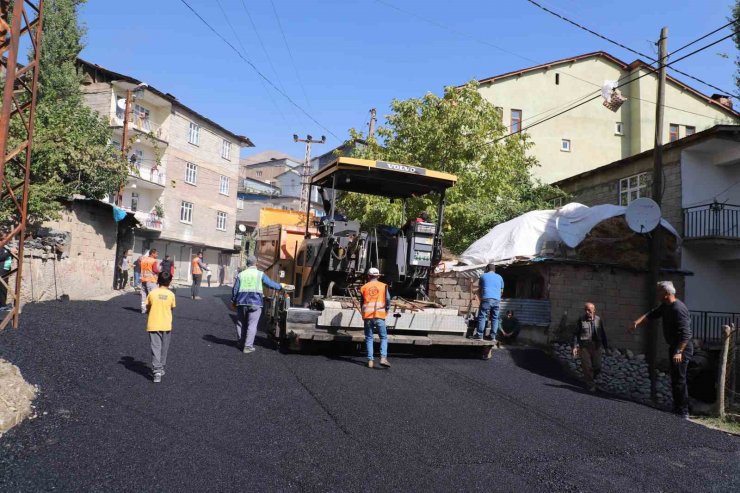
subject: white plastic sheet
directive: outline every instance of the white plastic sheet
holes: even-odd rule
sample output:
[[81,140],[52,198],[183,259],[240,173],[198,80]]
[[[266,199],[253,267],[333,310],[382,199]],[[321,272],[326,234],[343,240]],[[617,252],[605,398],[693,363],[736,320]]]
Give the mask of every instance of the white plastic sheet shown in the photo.
[[[581,243],[595,226],[605,220],[625,213],[626,207],[606,204],[590,207],[577,203],[570,203],[557,210],[540,210],[526,213],[514,219],[496,226],[484,236],[472,244],[461,256],[460,260],[466,264],[477,265],[492,263],[505,263],[520,259],[533,258],[539,255],[546,241],[562,242],[569,246],[574,247]],[[661,219],[661,225],[677,237],[679,233],[666,221]]]

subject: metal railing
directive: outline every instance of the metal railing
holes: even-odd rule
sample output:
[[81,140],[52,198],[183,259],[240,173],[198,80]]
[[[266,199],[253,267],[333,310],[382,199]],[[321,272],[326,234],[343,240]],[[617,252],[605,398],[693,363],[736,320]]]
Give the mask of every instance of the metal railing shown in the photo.
[[[129,122],[129,128],[141,131],[143,133],[147,134],[152,133],[156,138],[166,142],[168,141],[168,135],[163,126],[155,124],[150,118],[143,118],[138,115],[133,115]],[[111,125],[118,126],[123,126],[123,115],[121,111],[119,116],[118,112],[114,117],[111,118]]]
[[716,203],[706,204],[683,209],[684,233],[684,239],[740,239],[740,206],[720,203]]
[[137,177],[156,184],[164,186],[166,177],[165,172],[162,170],[157,168],[140,166],[133,165],[129,167],[129,175]]
[[[722,326],[734,324],[740,328],[740,313],[726,312],[696,311],[690,311],[691,322],[692,326],[693,338],[701,340],[706,343],[721,343],[723,339],[722,330]],[[740,338],[736,338],[737,343]]]
[[135,211],[134,216],[146,229],[162,231],[164,227],[164,220],[159,216],[153,213],[149,213],[142,211]]

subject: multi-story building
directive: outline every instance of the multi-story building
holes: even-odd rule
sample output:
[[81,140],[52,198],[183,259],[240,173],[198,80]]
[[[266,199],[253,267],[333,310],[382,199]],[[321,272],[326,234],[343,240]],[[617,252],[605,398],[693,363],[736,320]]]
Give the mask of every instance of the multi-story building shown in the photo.
[[190,258],[199,251],[203,251],[207,262],[220,268],[213,275],[222,278],[232,278],[225,270],[234,249],[240,152],[243,147],[254,147],[248,138],[234,133],[178,101],[172,94],[165,93],[138,80],[79,59],[78,66],[83,75],[83,91],[86,103],[109,120],[114,132],[114,145],[121,146],[127,90],[135,90],[129,116],[127,154],[130,164],[129,176],[123,188],[123,208],[133,213],[139,224],[135,231],[134,250],[136,256],[151,248],[158,248],[162,257],[166,254],[172,255],[176,263],[176,278],[187,280],[190,274]]
[[[654,147],[655,104],[657,88],[657,74],[640,59],[628,64],[604,52],[595,52],[506,73],[480,80],[479,92],[500,110],[503,122],[509,132],[525,131],[535,145],[529,152],[539,160],[540,167],[533,170],[533,175],[548,184],[639,153]],[[719,124],[740,124],[740,114],[733,109],[729,97],[721,95],[707,96],[669,75],[666,86],[663,140],[668,143]],[[615,113],[602,105],[601,88],[605,81],[630,82],[619,88],[626,101]],[[595,95],[596,99],[541,124],[526,128]]]

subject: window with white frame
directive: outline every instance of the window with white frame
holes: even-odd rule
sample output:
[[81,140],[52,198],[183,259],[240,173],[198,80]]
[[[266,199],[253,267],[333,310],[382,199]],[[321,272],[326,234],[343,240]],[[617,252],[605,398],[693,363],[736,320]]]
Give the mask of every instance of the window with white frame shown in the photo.
[[244,209],[244,200],[240,198],[238,198],[237,201],[237,209],[242,210]]
[[571,141],[568,139],[561,139],[561,146],[560,150],[564,152],[570,152],[571,150]]
[[624,127],[623,122],[616,122],[615,125],[615,132],[614,130],[615,135],[620,135],[620,136],[624,135]]
[[217,214],[217,220],[216,229],[220,230],[221,231],[225,231],[226,229],[227,215],[225,212],[218,211]]
[[223,174],[220,178],[220,183],[219,192],[224,195],[229,195],[229,177],[223,176]]
[[230,160],[231,147],[231,143],[227,140],[223,140],[221,156],[223,159]]
[[189,127],[189,131],[188,142],[195,145],[199,145],[199,139],[200,127],[197,123],[190,122]]
[[131,192],[131,203],[130,210],[134,212],[138,211],[139,194],[136,192]]
[[181,204],[180,217],[180,221],[188,224],[192,224],[193,204],[186,201],[182,201]]
[[197,165],[187,161],[186,166],[185,182],[192,185],[196,185],[197,179]]
[[619,180],[619,205],[626,206],[638,198],[650,196],[650,191],[648,185],[648,173],[642,173],[625,178]]

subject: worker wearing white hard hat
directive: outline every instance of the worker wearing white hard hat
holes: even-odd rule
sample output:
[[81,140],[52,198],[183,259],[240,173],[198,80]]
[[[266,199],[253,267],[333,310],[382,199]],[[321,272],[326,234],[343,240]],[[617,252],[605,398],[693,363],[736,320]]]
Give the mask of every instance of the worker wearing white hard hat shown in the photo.
[[360,288],[362,314],[364,325],[368,361],[367,367],[374,368],[373,343],[374,332],[377,331],[380,339],[380,364],[384,367],[390,367],[387,357],[388,340],[385,320],[390,309],[391,298],[388,286],[378,280],[380,273],[377,268],[373,267],[367,271],[368,282]]

